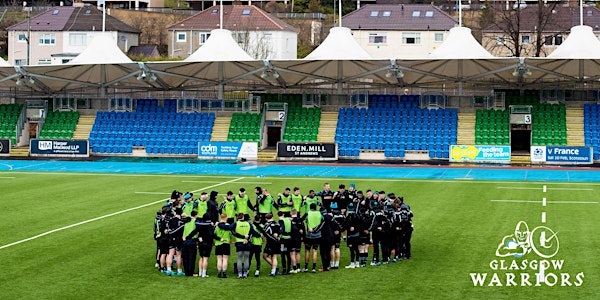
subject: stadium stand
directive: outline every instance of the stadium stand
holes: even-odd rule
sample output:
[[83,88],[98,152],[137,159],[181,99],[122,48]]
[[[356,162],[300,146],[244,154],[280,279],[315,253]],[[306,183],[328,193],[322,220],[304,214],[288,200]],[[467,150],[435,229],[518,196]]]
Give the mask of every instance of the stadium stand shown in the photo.
[[49,111],[45,119],[45,121],[38,137],[38,138],[59,139],[71,139],[75,130],[77,123],[79,119],[79,111]]
[[131,154],[133,147],[145,147],[147,153],[152,154],[190,155],[198,153],[198,141],[209,141],[213,126],[215,117],[214,113],[201,113],[195,112],[183,113],[177,112],[177,101],[173,99],[166,99],[163,106],[158,105],[158,99],[138,99],[136,112],[98,112],[96,121],[90,134],[90,144],[92,148],[92,152],[103,153]]
[[402,95],[399,100],[398,95],[369,95],[369,108],[340,108],[338,123],[336,130],[335,141],[339,143],[339,156],[354,157],[359,156],[360,151],[383,151],[386,157],[399,158],[405,156],[406,151],[428,151],[430,158],[440,159],[449,157],[449,145],[456,143],[457,127],[457,109],[419,109],[419,95]]
[[509,132],[510,128],[509,124],[509,112],[506,110],[476,110],[475,137],[475,144],[492,145],[505,145],[509,144]]
[[7,139],[11,140],[12,145],[16,145],[16,130],[17,124],[23,105],[19,104],[0,104],[0,138]]
[[250,113],[233,113],[230,126],[227,141],[237,141],[258,142],[260,145],[260,126],[262,119],[262,114]]
[[566,108],[564,104],[538,104],[533,105],[532,114],[532,145],[542,145],[565,146],[567,145],[566,122]]
[[288,109],[288,115],[283,138],[283,142],[316,142],[319,128],[321,112],[321,108],[303,108],[299,106],[293,106]]
[[600,104],[584,104],[584,133],[585,145],[593,147],[594,156],[594,160],[600,160]]

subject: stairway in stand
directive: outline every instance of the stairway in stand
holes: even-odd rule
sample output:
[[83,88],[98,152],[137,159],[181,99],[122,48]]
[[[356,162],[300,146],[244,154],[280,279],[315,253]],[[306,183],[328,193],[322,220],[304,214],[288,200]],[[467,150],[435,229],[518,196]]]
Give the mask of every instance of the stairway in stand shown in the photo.
[[584,131],[584,113],[583,108],[566,108],[567,142],[567,146],[585,146]]
[[273,149],[265,149],[263,150],[259,150],[258,155],[258,161],[276,161],[277,153],[277,151]]
[[28,157],[29,155],[29,147],[14,147],[10,149],[10,157]]
[[338,112],[336,111],[334,112],[321,112],[321,116],[317,138],[317,142],[326,143],[333,143],[335,138],[336,131],[338,119]]
[[94,115],[80,115],[79,119],[72,137],[73,140],[88,140],[90,135],[90,133],[95,122],[96,116]]
[[475,113],[471,112],[458,112],[457,136],[457,145],[475,145],[475,129],[476,117]]
[[213,127],[213,130],[211,136],[211,141],[227,141],[228,139],[228,134],[230,127],[232,117],[230,116],[216,116]]

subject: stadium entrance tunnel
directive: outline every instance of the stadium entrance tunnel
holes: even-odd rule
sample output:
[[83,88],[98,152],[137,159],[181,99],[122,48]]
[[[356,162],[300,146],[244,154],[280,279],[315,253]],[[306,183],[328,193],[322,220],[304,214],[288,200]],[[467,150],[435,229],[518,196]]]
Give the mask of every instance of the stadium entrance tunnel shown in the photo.
[[529,155],[531,147],[531,129],[529,128],[517,127],[513,127],[511,131],[510,144],[511,142],[511,152],[515,155]]
[[278,142],[281,141],[281,130],[282,128],[278,126],[269,126],[267,130],[268,138],[267,142],[268,140],[267,146],[270,147],[276,147]]

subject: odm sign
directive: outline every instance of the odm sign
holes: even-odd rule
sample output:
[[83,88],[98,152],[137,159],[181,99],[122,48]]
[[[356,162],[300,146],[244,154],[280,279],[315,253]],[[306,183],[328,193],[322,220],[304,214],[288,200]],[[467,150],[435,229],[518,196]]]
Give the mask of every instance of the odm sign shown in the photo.
[[241,158],[253,160],[256,160],[258,156],[258,144],[254,142],[199,142],[198,147],[198,154],[199,158],[206,158],[229,159]]
[[511,150],[509,146],[493,146],[471,145],[450,145],[450,162],[475,162],[498,163],[510,163]]

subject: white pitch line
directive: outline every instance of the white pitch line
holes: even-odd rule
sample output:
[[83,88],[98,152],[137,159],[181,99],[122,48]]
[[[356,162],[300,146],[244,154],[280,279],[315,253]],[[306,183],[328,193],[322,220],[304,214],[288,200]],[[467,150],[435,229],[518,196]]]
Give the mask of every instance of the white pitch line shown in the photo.
[[0,177],[0,179],[14,179],[17,177]]
[[548,188],[551,190],[558,190],[575,191],[592,191],[595,189],[587,188]]
[[542,212],[541,218],[541,222],[544,223],[546,223],[546,212]]
[[135,194],[141,194],[158,195],[169,195],[172,193],[166,192],[135,192]]
[[539,188],[537,187],[510,187],[500,186],[496,188],[499,189],[505,189],[522,190],[539,190]]
[[[554,204],[599,204],[600,202],[592,201],[547,201],[547,203]],[[542,201],[532,200],[498,200],[494,199],[496,200],[490,200],[490,202],[511,203],[542,203]]]
[[221,182],[219,181],[213,181],[215,180],[211,181],[191,181],[188,180],[184,181],[181,182],[185,183],[210,183]]
[[[575,191],[593,191],[593,189],[587,188],[546,188],[546,186],[544,186],[542,190],[543,190],[544,194],[547,190],[556,190]],[[522,190],[539,190],[539,188],[535,187],[512,187],[504,186],[500,186],[496,188],[499,189],[503,189]]]
[[544,197],[542,200],[542,206],[544,206],[545,207],[547,203],[546,201],[548,200]]
[[[73,224],[52,230],[42,233],[32,237],[8,244],[0,246],[0,250],[6,248],[16,245],[39,238],[53,233],[74,227],[82,225],[99,220],[131,211],[146,207],[160,203],[165,201],[169,199],[163,199],[127,209],[105,215]],[[206,189],[230,183],[237,181],[245,177],[240,177],[229,181],[214,185],[202,188]],[[196,190],[195,192],[200,191]]]
[[[271,182],[256,182],[248,181],[250,182],[242,181],[237,183],[242,184],[264,184],[269,185],[273,183]],[[203,183],[220,182],[218,181],[183,181],[181,182],[188,183]]]
[[546,193],[547,191],[547,187],[545,184],[543,187],[543,192]]

